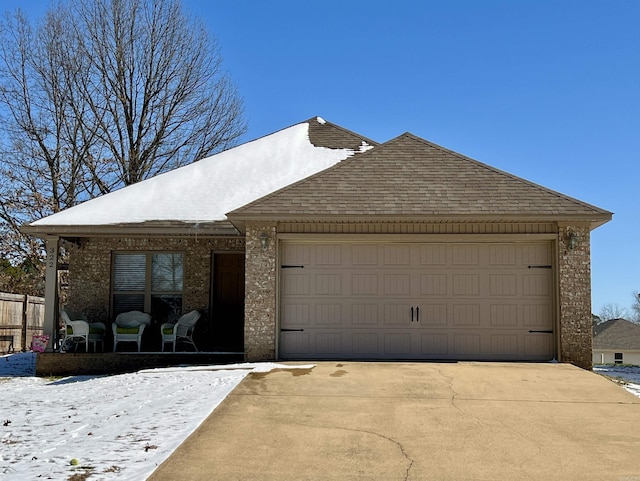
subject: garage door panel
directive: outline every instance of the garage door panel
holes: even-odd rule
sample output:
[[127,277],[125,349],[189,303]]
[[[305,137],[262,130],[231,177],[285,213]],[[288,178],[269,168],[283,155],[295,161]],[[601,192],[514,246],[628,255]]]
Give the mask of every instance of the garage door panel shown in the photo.
[[311,343],[310,334],[303,332],[281,332],[280,341],[280,348],[282,352],[286,352],[290,356],[294,357],[301,356],[308,356],[311,351],[310,350]]
[[530,329],[533,328],[550,329],[552,325],[552,313],[551,306],[546,303],[541,303],[539,304],[527,304],[523,306],[523,326]]
[[553,347],[553,339],[552,335],[544,333],[534,333],[524,338],[524,354],[534,360],[543,360],[550,359],[553,355],[554,350]]
[[530,274],[522,276],[523,282],[523,290],[522,295],[528,297],[542,297],[546,298],[549,297],[551,290],[551,280],[549,275],[541,274]]
[[372,296],[376,296],[380,294],[379,282],[379,278],[378,274],[374,272],[375,273],[355,273],[351,274],[351,294],[355,296],[361,296],[365,295]]
[[447,295],[447,275],[442,273],[436,273],[434,274],[422,274],[420,277],[420,295],[426,297],[441,297]]
[[408,327],[411,323],[411,310],[412,306],[408,302],[394,303],[383,302],[383,313],[384,311],[383,322],[384,326],[401,326]]
[[314,324],[318,326],[339,326],[343,324],[344,317],[342,313],[342,305],[339,303],[317,303],[315,306],[315,313]]
[[533,266],[547,266],[552,264],[551,251],[548,244],[525,244],[521,246],[522,254],[522,264],[526,266],[532,265]]
[[477,274],[455,274],[452,276],[453,282],[453,296],[476,296],[480,294],[480,276]]
[[466,326],[480,326],[480,304],[453,304],[453,325],[457,327]]
[[384,342],[384,357],[404,357],[412,355],[412,337],[410,333],[404,332],[383,332]]
[[517,250],[515,245],[507,245],[502,244],[498,245],[491,245],[489,248],[489,266],[515,266],[517,261]]
[[501,297],[506,296],[512,297],[518,295],[517,274],[492,274],[489,276],[490,284],[490,289],[489,296],[499,296]]
[[377,303],[357,303],[351,304],[351,322],[354,327],[366,327],[377,326],[380,322],[379,318],[380,305]]
[[452,264],[455,266],[477,266],[480,260],[479,251],[479,245],[473,245],[461,244],[459,245],[453,245],[450,247],[452,252]]
[[310,306],[308,303],[288,303],[284,305],[281,320],[281,327],[285,328],[301,326],[307,326],[311,323]]
[[315,261],[318,266],[339,266],[343,264],[342,251],[343,253],[343,246],[339,245],[317,245],[315,251]]
[[379,334],[376,332],[354,332],[352,335],[352,344],[353,348],[352,351],[354,355],[369,358],[374,358],[378,356],[380,351],[379,338]]
[[399,245],[383,245],[383,266],[407,266],[411,264],[411,254],[412,250],[410,245],[403,244]]
[[422,333],[420,336],[420,353],[423,358],[430,359],[446,359],[450,357],[449,334],[445,333]]
[[426,327],[439,327],[447,325],[447,304],[432,304],[422,305],[420,308],[420,324]]
[[282,260],[284,265],[309,265],[311,261],[311,254],[312,246],[305,244],[289,244],[285,250],[283,250]]
[[546,360],[554,357],[554,336],[553,271],[551,267],[551,243],[454,244],[388,244],[378,243],[313,245],[289,241],[283,243],[282,259],[287,268],[281,269],[280,296],[280,326],[282,330],[278,351],[283,358],[408,359]]
[[453,335],[453,355],[459,359],[470,358],[480,358],[482,353],[481,350],[481,334],[467,333],[460,332]]
[[311,292],[311,283],[310,276],[306,274],[290,274],[283,277],[282,288],[282,292],[284,296],[303,295],[309,295]]
[[351,265],[358,266],[377,266],[379,263],[379,245],[375,244],[367,244],[361,245],[352,245],[350,249],[351,254],[350,259]]
[[324,274],[318,274],[313,277],[312,293],[319,296],[328,295],[340,295],[342,292],[342,274],[326,273]]
[[383,294],[386,296],[411,296],[411,277],[409,274],[392,272],[383,275]]
[[315,353],[320,356],[328,357],[340,357],[345,350],[343,346],[343,338],[346,334],[342,332],[331,331],[329,332],[317,332],[313,338],[315,342]]
[[489,335],[489,342],[491,350],[490,354],[492,358],[507,358],[512,359],[517,358],[520,351],[519,343],[521,337],[514,333],[515,334],[497,334]]
[[519,317],[518,314],[518,304],[513,303],[509,304],[490,304],[490,325],[494,327],[503,327],[507,326],[510,327],[517,326]]
[[447,245],[443,244],[427,244],[420,246],[420,265],[425,266],[445,266],[447,263]]

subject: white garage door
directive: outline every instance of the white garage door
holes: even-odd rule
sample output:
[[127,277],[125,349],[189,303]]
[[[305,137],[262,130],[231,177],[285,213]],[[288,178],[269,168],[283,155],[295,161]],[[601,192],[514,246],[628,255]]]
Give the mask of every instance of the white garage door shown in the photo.
[[554,358],[552,252],[550,242],[487,244],[337,243],[316,244],[286,241],[282,251],[279,355],[284,359],[394,359],[547,360]]

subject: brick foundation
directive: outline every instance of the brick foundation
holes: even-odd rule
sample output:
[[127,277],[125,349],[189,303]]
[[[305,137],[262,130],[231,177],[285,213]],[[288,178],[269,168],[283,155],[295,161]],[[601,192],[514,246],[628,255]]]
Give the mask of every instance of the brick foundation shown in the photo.
[[136,372],[142,369],[147,369],[186,365],[215,365],[232,363],[242,361],[244,355],[202,353],[70,353],[38,353],[36,357],[36,376],[59,376],[117,374],[131,372]]

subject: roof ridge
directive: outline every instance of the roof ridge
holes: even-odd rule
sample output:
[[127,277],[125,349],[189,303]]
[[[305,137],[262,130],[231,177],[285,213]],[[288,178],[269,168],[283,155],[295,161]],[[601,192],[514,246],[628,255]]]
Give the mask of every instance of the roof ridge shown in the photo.
[[320,116],[316,116],[299,123],[307,123],[316,122],[322,124],[328,125],[347,134],[361,139],[367,143],[375,147],[381,143],[371,139],[356,132],[345,128],[339,125],[329,121]]

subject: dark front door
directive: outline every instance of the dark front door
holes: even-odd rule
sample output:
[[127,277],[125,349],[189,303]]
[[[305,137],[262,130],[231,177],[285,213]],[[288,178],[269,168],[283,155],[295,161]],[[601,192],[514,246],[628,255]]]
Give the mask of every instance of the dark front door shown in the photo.
[[244,254],[215,253],[213,257],[211,323],[213,332],[212,347],[214,351],[233,352],[244,352],[244,309],[245,287],[245,258]]

